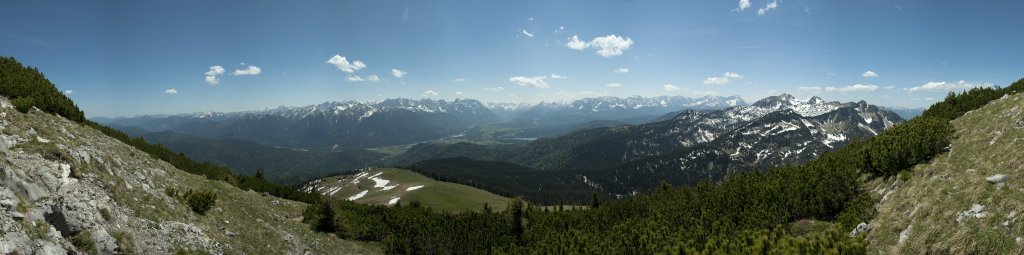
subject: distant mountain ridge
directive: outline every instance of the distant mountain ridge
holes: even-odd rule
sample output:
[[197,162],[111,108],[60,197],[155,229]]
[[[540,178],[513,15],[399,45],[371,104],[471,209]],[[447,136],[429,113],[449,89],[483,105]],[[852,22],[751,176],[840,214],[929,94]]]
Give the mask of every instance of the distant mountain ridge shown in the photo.
[[652,117],[685,109],[700,110],[716,110],[736,106],[747,105],[740,96],[706,96],[698,98],[692,98],[680,96],[665,96],[647,97],[635,96],[623,98],[606,96],[606,97],[585,98],[566,103],[540,103],[517,117],[513,122],[533,122],[544,120],[562,118],[576,119],[585,118],[589,120],[627,120],[640,117]]
[[146,116],[100,120],[118,126],[135,126],[151,131],[170,131],[209,138],[249,140],[267,146],[319,150],[344,150],[412,143],[454,135],[472,126],[499,121],[498,117],[478,101],[470,99],[442,100],[421,99],[417,100],[399,98],[373,102],[359,102],[355,101],[333,102],[297,107],[280,107],[264,110],[223,113],[209,112],[189,114]]

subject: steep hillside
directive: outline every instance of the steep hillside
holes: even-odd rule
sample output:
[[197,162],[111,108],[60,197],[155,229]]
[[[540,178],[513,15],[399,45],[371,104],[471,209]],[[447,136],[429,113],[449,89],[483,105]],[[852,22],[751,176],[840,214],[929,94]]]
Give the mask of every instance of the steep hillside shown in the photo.
[[388,168],[368,169],[354,174],[318,179],[304,185],[302,189],[307,192],[314,192],[337,199],[351,201],[363,204],[386,205],[391,206],[415,203],[440,211],[456,212],[471,210],[480,210],[486,205],[493,209],[504,210],[510,199],[489,192],[464,185],[438,181],[417,173],[408,170]]
[[[116,252],[140,254],[186,252],[217,254],[230,253],[260,254],[345,253],[377,253],[376,248],[369,244],[340,240],[332,235],[312,232],[309,227],[300,221],[305,204],[242,190],[221,181],[211,181],[202,176],[187,173],[87,126],[35,110],[20,114],[6,98],[0,101],[0,193],[0,253],[30,254],[34,253],[63,254],[75,251],[106,254]],[[195,212],[185,198],[188,191],[211,192],[216,195],[211,208],[203,214]]]
[[1024,222],[1021,218],[1024,213],[1024,176],[1024,136],[1024,95],[1017,94],[1004,97],[954,120],[952,124],[956,131],[949,152],[936,157],[931,163],[919,165],[901,177],[875,181],[865,186],[881,200],[877,205],[878,216],[869,223],[873,228],[867,236],[869,254],[1024,254]]

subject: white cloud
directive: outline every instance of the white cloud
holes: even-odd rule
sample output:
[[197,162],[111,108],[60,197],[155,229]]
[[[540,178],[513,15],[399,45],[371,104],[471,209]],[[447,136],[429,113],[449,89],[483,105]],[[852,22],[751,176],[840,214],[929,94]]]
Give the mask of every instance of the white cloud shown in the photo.
[[737,73],[733,72],[725,72],[722,76],[716,77],[707,77],[703,83],[706,84],[722,85],[727,84],[732,80],[742,80],[743,76]]
[[524,35],[530,38],[533,38],[534,36],[534,34],[527,31],[528,30],[523,29],[522,28],[520,32]]
[[380,79],[378,76],[375,75],[371,75],[366,77],[367,81],[373,82],[377,82],[381,80]]
[[432,90],[428,90],[424,92],[423,96],[430,97],[434,97],[438,96],[438,93]]
[[365,79],[357,75],[349,75],[346,79],[346,81],[353,82],[360,82],[365,81]]
[[340,70],[347,73],[352,73],[356,71],[368,67],[362,61],[356,60],[350,63],[347,58],[339,55],[335,55],[329,59],[326,63],[334,65]]
[[878,77],[880,76],[876,73],[870,70],[868,70],[862,74],[862,77],[867,77],[871,78]]
[[218,65],[214,66],[211,66],[208,72],[205,73],[205,75],[210,76],[215,76],[224,74],[225,70],[224,68]]
[[880,87],[872,84],[855,84],[850,86],[840,87],[826,87],[824,91],[831,92],[844,92],[842,93],[851,92],[868,92],[875,91]]
[[889,90],[895,89],[895,86],[888,86],[884,87],[884,89]]
[[205,74],[205,80],[208,84],[215,85],[219,83],[219,79],[218,76],[222,75],[225,73],[225,69],[222,67],[218,65],[214,66],[211,66],[207,72]]
[[506,95],[509,97],[516,98],[518,97],[518,95],[514,93],[510,93]]
[[620,83],[610,83],[606,84],[606,87],[611,88],[617,88],[622,87],[622,84]]
[[458,77],[459,78],[455,78],[450,81],[452,82],[463,82],[468,81],[470,80],[466,78]]
[[630,69],[628,68],[618,68],[614,70],[613,69],[613,73],[629,73],[630,71]]
[[560,33],[564,31],[565,29],[565,27],[564,26],[560,26],[557,30],[553,31],[556,33]]
[[399,78],[403,78],[407,73],[407,72],[397,69],[392,69],[391,72],[394,77]]
[[581,51],[589,47],[590,45],[588,42],[580,41],[577,35],[573,35],[566,44],[567,47],[571,49]]
[[514,83],[520,86],[538,88],[549,88],[549,85],[545,82],[546,76],[526,77],[522,76],[510,77],[509,81]]
[[64,89],[63,94],[68,95],[70,95],[74,94],[74,91],[70,90],[65,90]]
[[778,7],[778,2],[775,0],[770,1],[772,2],[766,3],[768,4],[764,7],[758,9],[758,15],[765,15],[767,12],[768,11],[775,9]]
[[817,93],[822,91],[822,88],[818,86],[800,86],[802,87],[798,87],[797,89],[802,91],[813,92]]
[[609,35],[601,37],[597,37],[588,42],[586,41],[581,41],[577,35],[573,35],[566,44],[568,48],[581,51],[588,48],[592,47],[597,50],[596,53],[601,56],[606,57],[611,57],[621,55],[635,43],[631,38],[614,35]]
[[741,11],[750,8],[751,6],[750,0],[739,0],[739,2],[736,11]]
[[238,76],[249,75],[259,75],[262,71],[260,67],[256,66],[248,65],[245,69],[239,70],[235,70],[232,75]]
[[166,94],[176,94],[179,92],[175,89],[173,88],[169,89],[168,89],[163,92]]
[[500,92],[505,90],[505,88],[500,86],[496,87],[490,88],[482,88],[485,90],[493,92]]
[[591,46],[597,49],[597,54],[607,58],[615,56],[622,55],[624,51],[630,48],[635,42],[630,38],[625,38],[615,35],[608,35],[603,37],[597,37],[590,42]]
[[944,91],[965,90],[977,87],[990,87],[995,86],[991,83],[972,83],[961,80],[955,83],[945,82],[929,82],[924,84],[920,86],[904,89],[906,91],[911,93],[916,92],[933,92]]
[[568,77],[564,76],[555,74],[551,74],[550,77],[552,79],[565,79]]
[[662,86],[665,91],[673,92],[671,91],[679,91],[681,88],[677,86],[670,84],[666,84]]
[[460,96],[463,95],[463,92],[460,91],[456,91],[455,94]]

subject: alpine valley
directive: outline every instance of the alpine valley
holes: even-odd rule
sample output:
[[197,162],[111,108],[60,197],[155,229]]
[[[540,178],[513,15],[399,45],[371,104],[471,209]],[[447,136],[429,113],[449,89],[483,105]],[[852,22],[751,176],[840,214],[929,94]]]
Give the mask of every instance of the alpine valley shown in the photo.
[[[482,103],[472,99],[440,100],[389,99],[378,102],[332,102],[301,107],[285,107],[256,111],[225,113],[203,113],[163,116],[147,116],[99,120],[130,134],[141,136],[197,159],[226,165],[242,174],[254,174],[259,171],[271,180],[294,185],[320,177],[376,166],[405,166],[433,177],[479,187],[506,196],[522,195],[534,202],[551,203],[587,200],[595,190],[603,197],[618,197],[652,189],[662,181],[677,185],[692,185],[704,180],[716,182],[732,174],[806,161],[856,140],[868,138],[904,121],[897,114],[863,102],[828,102],[817,97],[801,100],[787,94],[765,98],[749,105],[737,96],[691,98],[676,96],[618,98],[614,97],[587,98],[566,103],[541,103],[528,107],[524,104]],[[509,164],[499,173],[474,167],[482,164]]]

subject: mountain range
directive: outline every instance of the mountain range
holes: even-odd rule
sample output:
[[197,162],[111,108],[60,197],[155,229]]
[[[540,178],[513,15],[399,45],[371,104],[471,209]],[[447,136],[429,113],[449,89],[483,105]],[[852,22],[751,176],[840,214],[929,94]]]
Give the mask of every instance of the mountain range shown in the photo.
[[[564,185],[573,187],[583,182],[611,196],[618,196],[651,189],[663,180],[673,184],[694,184],[700,181],[719,181],[730,173],[748,172],[758,167],[768,168],[789,163],[799,163],[812,159],[825,152],[839,148],[856,140],[869,138],[905,120],[896,114],[865,102],[828,102],[817,97],[800,100],[787,93],[760,100],[748,106],[739,106],[712,111],[682,110],[670,119],[643,124],[589,129],[551,138],[544,138],[522,145],[483,145],[467,143],[421,143],[393,159],[396,165],[410,164],[414,169],[432,169],[438,176],[445,174],[427,164],[415,164],[424,160],[465,157],[465,164],[482,164],[477,161],[499,161],[517,164],[529,168],[548,171],[544,178],[567,180]],[[488,172],[476,175],[482,179],[502,178]],[[443,164],[449,168],[458,163],[449,161]]]
[[[479,131],[479,127],[512,119],[511,123],[531,122],[530,128],[542,129],[556,134],[572,130],[585,123],[598,120],[627,121],[646,118],[684,109],[716,109],[744,103],[738,96],[689,98],[679,96],[643,97],[636,96],[628,98],[607,97],[582,99],[567,103],[544,103],[533,105],[522,103],[484,103],[471,99],[442,100],[397,98],[374,102],[359,102],[355,101],[333,102],[297,107],[280,107],[262,110],[238,112],[204,112],[189,114],[159,115],[113,118],[97,118],[96,121],[124,129],[140,128],[150,132],[168,131],[208,138],[246,140],[265,146],[312,150],[328,150],[337,151],[409,144]],[[524,128],[510,128],[520,131]]]

